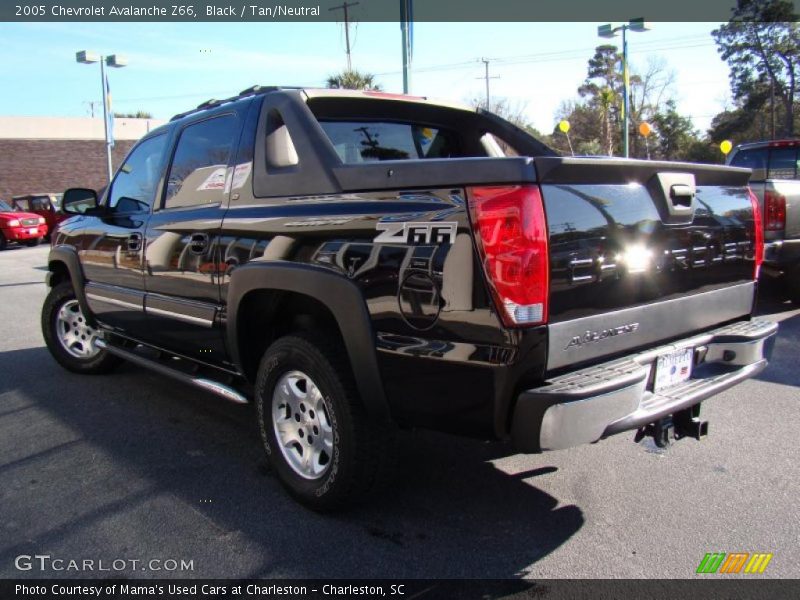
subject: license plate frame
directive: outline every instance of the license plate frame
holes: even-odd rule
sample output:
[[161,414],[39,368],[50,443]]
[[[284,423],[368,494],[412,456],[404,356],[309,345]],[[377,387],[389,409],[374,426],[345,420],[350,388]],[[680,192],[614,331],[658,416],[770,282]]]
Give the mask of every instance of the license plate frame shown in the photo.
[[654,389],[656,393],[680,384],[686,381],[691,377],[693,364],[694,348],[685,348],[660,355],[657,357],[655,366]]

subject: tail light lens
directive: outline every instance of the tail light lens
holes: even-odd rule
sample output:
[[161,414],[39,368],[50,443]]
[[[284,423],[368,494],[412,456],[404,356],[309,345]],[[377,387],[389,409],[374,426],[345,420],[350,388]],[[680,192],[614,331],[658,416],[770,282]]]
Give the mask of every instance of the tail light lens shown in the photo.
[[784,231],[786,222],[786,198],[782,195],[770,190],[765,191],[764,212],[764,226],[767,231]]
[[549,276],[547,227],[541,193],[538,186],[521,185],[513,186],[473,187],[468,190],[470,211],[478,249],[492,293],[503,323],[509,327],[541,324],[547,322]]
[[764,237],[761,213],[758,200],[754,193],[748,188],[749,195],[753,210],[754,232],[754,279],[758,279],[763,258],[764,252]]

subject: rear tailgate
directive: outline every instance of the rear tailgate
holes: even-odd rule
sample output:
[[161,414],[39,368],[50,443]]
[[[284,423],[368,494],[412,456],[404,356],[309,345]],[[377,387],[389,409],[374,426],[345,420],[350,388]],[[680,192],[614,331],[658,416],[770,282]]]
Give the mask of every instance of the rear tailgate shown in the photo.
[[535,163],[545,205],[550,245],[550,275],[548,371],[553,371],[640,348],[746,316],[752,311],[756,246],[753,209],[747,187],[750,170],[693,164],[608,159],[536,158]]

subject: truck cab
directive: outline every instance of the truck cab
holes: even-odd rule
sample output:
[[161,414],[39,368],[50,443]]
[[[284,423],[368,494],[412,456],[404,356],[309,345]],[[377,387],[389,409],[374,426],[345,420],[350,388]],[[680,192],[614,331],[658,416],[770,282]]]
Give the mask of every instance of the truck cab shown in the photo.
[[48,240],[61,221],[65,220],[69,216],[61,210],[61,202],[63,194],[59,193],[35,193],[33,194],[20,195],[12,197],[12,204],[16,210],[36,214],[44,218],[46,223],[48,232],[47,238]]
[[765,252],[762,272],[765,276],[782,279],[792,301],[800,304],[800,168],[800,139],[790,139],[758,142],[739,145],[730,154],[727,161],[728,165],[752,169],[750,188],[757,198],[763,217]]

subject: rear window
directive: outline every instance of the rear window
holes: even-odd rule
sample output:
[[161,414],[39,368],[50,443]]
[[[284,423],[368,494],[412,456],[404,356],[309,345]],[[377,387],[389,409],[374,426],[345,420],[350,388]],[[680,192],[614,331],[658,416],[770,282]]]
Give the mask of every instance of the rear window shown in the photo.
[[31,210],[50,210],[50,200],[48,196],[39,196],[31,198]]
[[765,169],[767,165],[767,148],[755,148],[757,149],[744,150],[737,152],[730,165],[738,167],[749,168],[754,170],[759,169]]
[[320,124],[330,140],[343,163],[360,163],[393,160],[439,158],[449,158],[459,155],[456,135],[451,132],[422,124],[406,123],[362,121],[329,121],[321,120]]
[[794,147],[781,147],[770,150],[768,176],[769,179],[795,179],[797,171],[797,149]]

